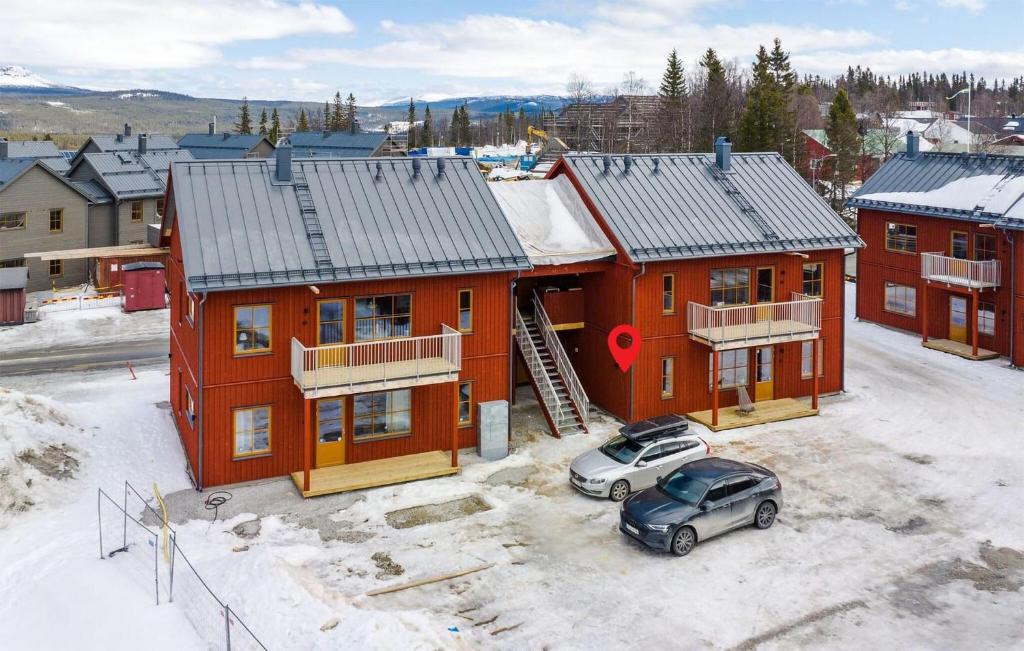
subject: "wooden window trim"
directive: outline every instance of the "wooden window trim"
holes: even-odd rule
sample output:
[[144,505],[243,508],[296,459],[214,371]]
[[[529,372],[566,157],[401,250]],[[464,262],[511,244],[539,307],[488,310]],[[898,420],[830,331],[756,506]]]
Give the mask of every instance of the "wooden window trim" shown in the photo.
[[[356,419],[355,394],[352,400],[352,440],[354,444],[364,443],[411,436],[412,432],[413,406],[413,392],[412,388],[406,388],[402,389],[395,389],[380,391],[366,392],[371,394],[376,393],[392,393],[400,391],[409,391],[409,429],[400,431],[366,435],[357,437],[356,432]],[[371,412],[368,415],[372,416],[378,412]],[[390,413],[385,410],[384,414]]]
[[[475,300],[473,288],[463,288],[458,290],[457,296],[458,304],[458,308],[457,323],[459,332],[465,334],[472,334],[474,331],[474,325],[475,315],[474,304]],[[469,326],[466,330],[462,328],[462,315],[463,311],[462,304],[462,298],[463,294],[468,294],[469,298],[469,306],[468,310],[469,316]],[[411,318],[411,301],[410,303],[410,320]]]
[[[232,460],[237,461],[271,456],[273,453],[272,441],[273,417],[273,405],[267,404],[261,405],[231,408],[231,414],[232,436],[230,441],[232,446]],[[267,448],[253,451],[241,454],[237,453],[237,432],[235,428],[235,414],[239,411],[254,411],[260,409],[267,409]],[[249,431],[254,445],[255,429]]]
[[[719,386],[719,391],[735,390],[741,387],[749,387],[751,377],[750,372],[751,356],[748,351],[751,349],[741,348],[739,349],[733,349],[717,351],[720,356],[719,375],[718,379],[713,377],[713,361],[711,356],[715,354],[716,350],[709,353],[708,379],[709,378],[708,390],[709,394],[713,391],[714,383],[719,381],[727,369],[736,370],[745,368],[746,380],[743,384],[725,385]],[[745,351],[744,353],[746,360],[744,363],[731,366],[725,366],[722,362],[725,353],[732,353],[737,356],[740,351]]]
[[[975,326],[977,329],[979,336],[988,336],[993,337],[996,335],[997,313],[996,303],[989,301],[978,301],[978,309],[977,322]],[[990,332],[981,329],[983,306],[988,306],[992,315]]]
[[[49,209],[49,233],[62,233],[64,229],[64,208]],[[58,228],[53,227],[55,212],[58,219]]]
[[[917,314],[917,288],[909,285],[904,285],[890,281],[883,281],[883,311],[892,314],[907,318],[916,318]],[[910,289],[914,291],[914,296],[915,300],[914,305],[914,312],[910,313],[902,312],[889,308],[887,298],[886,291],[889,285],[891,285],[896,288]]]
[[[996,236],[988,233],[973,233],[972,243],[974,248],[972,259],[977,261],[998,260],[998,240]],[[983,239],[987,241],[991,241],[993,245],[991,249],[985,248],[981,250],[987,251],[991,250],[992,256],[993,257],[984,259],[978,257],[979,247],[978,245],[979,239]]]
[[[346,343],[347,331],[347,327],[346,320],[348,316],[348,298],[340,297],[342,298],[324,298],[316,301],[316,336],[317,346],[330,345],[338,345]],[[333,302],[342,304],[341,333],[341,341],[334,344],[324,344],[321,339],[321,329],[320,306],[324,303]],[[328,321],[329,324],[335,321]]]
[[[917,255],[918,241],[917,231],[918,229],[917,225],[898,222],[885,222],[885,226],[883,234],[884,238],[884,249],[888,252],[905,255]],[[903,249],[891,248],[889,238],[889,225],[915,229],[913,238],[914,244],[914,250],[910,251]],[[902,235],[905,238],[910,236]]]
[[[474,382],[470,380],[459,382],[457,386],[457,392],[459,392],[459,398],[458,402],[459,408],[459,416],[458,427],[463,428],[468,427],[473,425],[473,404]],[[461,407],[463,403],[461,396],[461,389],[462,385],[467,385],[469,392],[466,402],[468,403],[468,416],[466,420],[462,420],[461,415]]]
[[716,288],[711,284],[712,276],[717,272],[735,272],[746,271],[747,275],[747,279],[746,284],[739,284],[731,285],[723,284],[719,289],[724,292],[731,289],[734,290],[741,288],[746,288],[746,301],[738,303],[724,303],[720,307],[729,307],[747,305],[751,304],[751,267],[729,267],[727,268],[715,268],[710,271],[708,279],[709,287],[709,305],[715,308],[714,293]]
[[[660,386],[662,399],[670,399],[674,397],[675,374],[675,358],[672,356],[661,357],[661,365],[660,369],[661,381]],[[667,377],[669,390],[665,392],[665,381]],[[668,367],[666,374],[666,362]]]
[[[346,425],[346,396],[330,397],[320,398],[316,400],[315,421],[316,419],[316,443],[319,444],[321,436],[321,426],[325,420],[330,421],[336,420],[340,421],[341,431],[340,443],[345,445]],[[320,404],[324,402],[331,402],[329,401],[340,402],[340,410],[338,419],[325,419],[320,416]]]
[[[674,315],[676,312],[676,273],[666,273],[662,275],[662,315]],[[665,302],[666,296],[669,300],[669,306],[665,308]],[[666,289],[666,280],[668,285],[668,289]]]
[[966,231],[952,230],[949,237],[949,256],[955,259],[954,250],[954,239],[956,235],[963,235],[965,240],[964,260],[971,260],[971,252],[970,248],[971,240],[970,233]]
[[[263,304],[253,304],[237,305],[233,306],[233,353],[235,357],[247,357],[257,355],[273,354],[273,315],[272,304],[268,303]],[[268,309],[268,347],[255,350],[243,351],[238,350],[238,320],[237,313],[239,309],[251,309],[265,307]]]
[[[807,262],[802,264],[801,290],[804,295],[824,299],[825,281],[825,274],[826,266],[824,261],[815,261],[811,262]],[[820,267],[820,278],[818,282],[820,283],[820,289],[818,294],[810,294],[805,291],[806,287],[805,286],[806,281],[803,278],[803,272],[807,267],[811,267],[816,266]]]
[[195,404],[191,392],[188,387],[183,385],[184,393],[185,391],[184,410],[185,416],[189,423],[190,427],[194,428],[195,418],[196,418],[195,411]]
[[0,231],[26,230],[27,224],[27,212],[23,211],[12,212],[0,213],[0,220],[7,219],[20,216],[20,225],[16,226],[0,226]]
[[[407,339],[413,337],[413,316],[414,312],[413,303],[413,292],[400,292],[391,294],[380,294],[357,296],[352,299],[352,311],[353,333],[352,339],[354,343],[363,343],[396,339]],[[400,296],[409,296],[409,334],[401,336],[380,337],[376,337],[364,339],[357,339],[358,328],[356,327],[359,320],[363,320],[394,319],[394,314],[389,317],[358,317],[356,313],[356,305],[359,300],[370,299],[375,299],[387,297],[397,297]]]
[[[763,304],[774,303],[776,294],[775,289],[776,269],[774,265],[769,265],[765,266],[760,266],[755,269],[754,288],[754,299],[757,304]],[[772,274],[771,296],[769,300],[770,301],[762,302],[758,300],[758,291],[761,286],[758,280],[758,276],[762,270],[771,270]]]
[[[144,220],[144,201],[140,200],[130,201],[129,207],[130,209],[130,219],[131,223],[142,223]],[[138,218],[136,218],[136,206],[138,206]]]
[[[825,375],[824,370],[824,338],[817,338],[819,339],[809,340],[813,345],[818,346],[818,377],[822,379]],[[808,342],[805,341],[801,343],[801,379],[806,380],[813,379],[813,372],[805,373],[803,369],[805,357],[803,353],[803,344]],[[812,348],[810,357],[813,361],[813,350]],[[811,360],[808,364],[814,364]]]
[[[50,260],[48,266],[49,278],[56,278],[63,277],[64,273],[64,259],[57,259],[55,260]],[[57,273],[52,272],[56,263],[58,269]]]
[[186,287],[185,291],[185,295],[187,303],[186,315],[189,322],[190,326],[194,327],[195,318],[196,302],[193,294],[189,293]]

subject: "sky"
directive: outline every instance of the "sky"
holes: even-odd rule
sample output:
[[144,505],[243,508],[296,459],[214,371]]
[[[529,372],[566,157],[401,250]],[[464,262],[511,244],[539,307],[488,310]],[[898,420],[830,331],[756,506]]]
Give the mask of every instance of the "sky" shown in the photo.
[[0,41],[0,65],[21,65],[55,82],[104,90],[152,88],[203,97],[322,101],[338,90],[354,94],[363,106],[414,96],[430,100],[450,96],[525,94],[563,94],[570,75],[583,75],[600,91],[616,88],[630,70],[656,87],[669,51],[676,48],[689,70],[708,46],[747,70],[758,45],[780,38],[799,74],[837,75],[854,64],[891,76],[914,71],[970,71],[989,80],[1024,74],[1024,46],[1017,33],[1024,17],[1024,0],[557,0],[520,0],[495,4],[475,0],[113,0],[0,0],[5,36]]

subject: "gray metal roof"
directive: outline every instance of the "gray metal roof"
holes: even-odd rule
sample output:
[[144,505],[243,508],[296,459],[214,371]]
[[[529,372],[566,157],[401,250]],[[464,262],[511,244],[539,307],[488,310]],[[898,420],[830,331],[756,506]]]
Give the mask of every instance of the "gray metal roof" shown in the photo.
[[909,159],[905,154],[897,154],[872,175],[846,204],[852,207],[956,219],[985,223],[998,223],[1003,226],[1024,229],[1024,157],[977,154],[972,155],[928,152]]
[[345,158],[369,157],[374,155],[389,136],[382,132],[296,132],[288,136],[288,142],[293,146],[293,157]]
[[39,141],[22,141],[10,140],[8,143],[8,158],[42,158],[59,157],[60,153],[55,143],[47,140]]
[[27,284],[29,268],[24,267],[18,267],[0,268],[0,290],[25,289]]
[[91,179],[102,185],[111,195],[120,200],[127,200],[158,196],[165,193],[167,174],[170,166],[173,162],[194,160],[192,156],[187,150],[175,149],[176,150],[149,152],[143,155],[130,151],[111,153],[88,153],[79,158],[74,167],[87,164],[94,172],[95,178]]
[[459,274],[530,269],[527,257],[473,161],[457,158],[415,161],[421,171],[414,176],[414,160],[404,158],[299,160],[292,162],[295,177],[305,176],[329,254],[331,266],[318,268],[306,230],[294,183],[281,183],[276,178],[274,159],[174,163],[172,170],[173,216],[182,241],[185,272],[191,291],[207,291],[395,277]]
[[69,179],[70,183],[77,188],[80,192],[88,197],[93,204],[101,204],[110,203],[113,199],[103,186],[96,181],[78,181]]
[[103,152],[138,151],[138,142],[140,135],[147,135],[147,151],[171,150],[178,149],[178,145],[172,137],[160,134],[135,134],[126,136],[122,134],[102,134],[91,136],[83,148],[91,141]]
[[9,187],[32,168],[37,166],[57,180],[82,195],[84,199],[92,201],[90,196],[65,176],[48,165],[46,159],[20,158],[22,159],[0,159],[0,192]]
[[272,143],[265,136],[257,134],[252,135],[225,133],[221,134],[197,133],[192,133],[184,135],[177,143],[179,147],[189,150],[195,159],[219,159],[242,158],[250,151],[264,140],[273,147]]
[[[611,155],[609,172],[604,172],[604,155],[578,154],[564,156],[567,165],[632,260],[640,262],[754,253],[859,247],[864,245],[857,236],[781,156],[775,153],[731,154],[731,172],[718,172],[713,154]],[[625,170],[628,157],[631,169]]]

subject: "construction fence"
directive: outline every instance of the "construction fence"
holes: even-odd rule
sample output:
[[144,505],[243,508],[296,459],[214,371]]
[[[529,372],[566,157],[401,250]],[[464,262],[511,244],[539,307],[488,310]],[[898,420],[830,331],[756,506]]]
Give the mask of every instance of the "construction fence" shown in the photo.
[[[115,563],[150,591],[156,605],[174,602],[195,629],[201,639],[212,648],[222,647],[228,651],[268,650],[265,646],[229,606],[214,592],[179,546],[175,530],[167,524],[166,514],[158,512],[129,482],[125,481],[122,495],[116,499],[102,489],[97,490],[97,507],[100,559]],[[149,527],[131,514],[149,511],[162,525]]]
[[119,307],[122,303],[121,292],[106,292],[104,293],[75,295],[71,296],[63,296],[44,299],[39,301],[39,311],[43,313],[92,309],[106,307]]

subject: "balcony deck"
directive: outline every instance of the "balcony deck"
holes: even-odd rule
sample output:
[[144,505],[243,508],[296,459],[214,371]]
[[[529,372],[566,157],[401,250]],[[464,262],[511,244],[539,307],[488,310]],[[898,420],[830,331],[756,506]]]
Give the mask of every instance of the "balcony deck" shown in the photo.
[[929,338],[928,342],[922,342],[922,345],[927,348],[955,355],[967,359],[976,361],[994,359],[999,357],[999,353],[981,348],[979,346],[977,354],[973,354],[973,349],[971,345],[958,342],[946,339],[935,339]]
[[303,491],[303,472],[294,472],[291,476],[297,488],[303,497],[310,497],[382,486],[449,475],[459,473],[460,467],[451,465],[451,456],[441,451],[433,451],[424,453],[414,454],[358,463],[345,464],[310,470],[310,490]]
[[718,418],[718,426],[712,425],[713,419],[712,409],[685,414],[688,418],[704,425],[714,432],[817,415],[819,411],[796,399],[784,398],[785,399],[769,400],[754,403],[755,410],[748,414],[741,413],[737,407],[720,408]]
[[929,282],[961,287],[973,290],[995,289],[1001,285],[1001,266],[999,260],[980,261],[955,258],[938,253],[921,253],[921,276]]
[[306,398],[322,398],[427,385],[454,381],[458,379],[459,366],[439,357],[356,366],[321,367],[315,370],[305,370],[298,383]]
[[792,301],[731,306],[709,306],[689,301],[687,308],[688,318],[687,326],[690,338],[717,351],[743,348],[814,339],[819,336],[821,327],[821,298],[792,293]]
[[766,345],[783,342],[799,341],[817,338],[820,331],[819,327],[793,320],[781,320],[777,321],[764,321],[747,324],[697,329],[691,329],[689,333],[692,339],[718,350],[725,350]]

